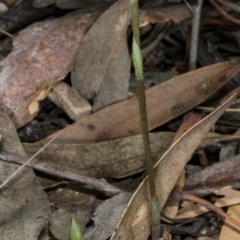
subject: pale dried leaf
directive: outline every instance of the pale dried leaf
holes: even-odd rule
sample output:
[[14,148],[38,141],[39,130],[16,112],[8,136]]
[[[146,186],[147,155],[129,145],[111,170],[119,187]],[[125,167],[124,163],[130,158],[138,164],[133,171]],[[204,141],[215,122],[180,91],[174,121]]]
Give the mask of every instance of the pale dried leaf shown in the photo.
[[[179,139],[184,133],[194,125],[201,120],[201,115],[194,113],[195,114],[191,114],[182,124],[177,131],[174,137],[173,142],[173,143]],[[177,201],[173,201],[171,202],[167,202],[163,210],[164,214],[169,217],[171,218],[175,218],[177,214],[179,207],[179,202]],[[174,190],[177,191],[182,192],[185,182],[185,175],[186,171],[183,169],[174,187]]]
[[[163,210],[164,214],[170,218],[175,218],[177,214],[179,207],[179,202],[177,201],[170,201],[172,202],[167,202]],[[184,168],[180,175],[175,185],[173,190],[177,191],[182,192],[182,190],[184,186],[185,181],[185,177],[186,171],[185,172]],[[168,222],[170,221],[165,219],[163,219]]]
[[[220,233],[219,240],[235,240],[239,238],[240,234],[240,229],[236,225],[229,221],[230,220],[225,219],[225,221]],[[231,206],[228,208],[227,213],[230,216],[239,222],[240,222],[240,204],[236,204],[238,205]]]
[[94,224],[93,228],[88,229],[85,233],[84,235],[84,239],[87,240],[96,240],[105,239],[109,238],[116,227],[118,222],[132,195],[131,193],[127,193],[125,192],[103,202],[96,210],[93,218]]
[[209,210],[205,208],[207,207],[191,202],[184,201],[181,206],[182,208],[178,213],[176,217],[177,218],[193,218],[202,214],[209,211]]
[[[29,239],[36,240],[42,229],[47,224],[50,217],[49,204],[47,199],[32,170],[28,168],[24,168],[21,172],[14,177],[11,181],[0,190],[0,203],[1,207],[0,222],[0,233],[1,239],[12,239],[16,240]],[[17,135],[15,128],[9,119],[0,111],[0,130],[3,140],[3,146],[2,150],[16,155],[25,157],[26,155]],[[0,183],[2,183],[19,168],[18,166],[0,161]]]
[[[104,142],[82,144],[78,143],[72,144],[68,142],[60,144],[55,143],[51,144],[39,154],[37,158],[40,162],[49,163],[63,168],[72,172],[93,177],[106,177],[117,178],[127,176],[143,170],[145,169],[144,154],[142,136],[138,135]],[[160,154],[161,155],[165,152],[170,145],[172,141],[174,133],[168,132],[160,132],[156,133],[151,133],[150,137],[152,152],[154,158]],[[31,155],[38,151],[43,145],[38,143],[28,144],[30,143],[24,143],[24,147],[29,155]]]
[[93,110],[95,111],[106,106],[124,99],[126,99],[127,95],[129,78],[130,78],[130,59],[128,51],[126,32],[129,24],[130,10],[130,4],[129,0],[119,0],[99,17],[80,44],[76,55],[71,73],[72,84],[75,90],[82,96],[87,99],[93,99]]
[[222,196],[226,196],[217,200],[214,205],[218,206],[219,207],[234,205],[235,204],[240,203],[240,192],[237,190],[232,189],[231,186],[228,186],[221,189],[214,191],[214,194]]
[[172,236],[169,230],[164,229],[163,234],[163,236],[158,240],[172,240]]
[[[160,209],[162,209],[178,178],[182,170],[189,159],[206,134],[215,122],[231,103],[236,96],[236,92],[223,104],[207,117],[191,128],[177,140],[158,162],[155,167],[155,174],[156,188],[159,199]],[[151,225],[151,217],[149,205],[150,198],[147,180],[147,177],[139,187],[133,196],[119,224],[111,239],[111,240],[124,239],[131,239],[146,240],[150,233]]]
[[[1,192],[0,199],[1,208],[0,225],[0,229],[1,239],[16,239],[14,240],[31,239],[36,240],[41,231],[49,221],[50,215],[49,208],[49,204],[47,199],[39,184],[36,180],[35,176],[31,169],[26,168],[12,180],[8,186],[0,191]],[[1,177],[0,181],[1,183],[14,172],[19,168],[13,164],[8,163],[0,162],[0,173]]]
[[91,104],[74,91],[74,89],[72,88],[67,84],[63,82],[59,82],[55,84],[54,84],[51,91],[48,94],[48,98],[53,102],[60,108],[64,110],[64,111],[72,120],[76,121],[85,117],[91,114],[92,108]]
[[[51,144],[39,154],[35,163],[44,163],[49,164],[66,169],[72,172],[94,177],[103,177],[120,178],[134,174],[145,169],[143,146],[142,145],[142,138],[140,135],[120,139],[97,143],[71,143],[71,140],[65,140],[65,142]],[[174,133],[168,132],[159,132],[155,133],[150,133],[150,137],[153,157],[153,159],[160,158],[170,145],[174,136]],[[217,141],[222,139],[226,139],[224,135],[208,133],[206,137],[200,145],[200,147],[205,146],[208,142],[213,143],[213,141]],[[23,143],[28,155],[32,155],[38,151],[44,144],[40,143]],[[231,135],[227,135],[228,139],[233,136]],[[55,161],[56,157],[59,161]]]

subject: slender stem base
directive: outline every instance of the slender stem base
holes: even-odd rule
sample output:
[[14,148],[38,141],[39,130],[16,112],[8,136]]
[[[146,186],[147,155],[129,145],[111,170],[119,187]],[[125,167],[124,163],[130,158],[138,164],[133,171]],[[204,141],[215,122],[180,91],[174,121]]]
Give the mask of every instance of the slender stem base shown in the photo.
[[152,240],[159,240],[160,228],[160,209],[158,197],[156,191],[154,175],[151,150],[149,135],[147,114],[146,107],[146,103],[145,90],[143,76],[143,64],[141,52],[140,47],[139,21],[138,6],[138,0],[130,0],[132,9],[132,17],[133,39],[133,62],[135,70],[136,80],[137,84],[139,105],[141,125],[143,139],[143,143],[145,152],[145,159],[148,175],[148,180],[151,199],[151,203],[152,235]]

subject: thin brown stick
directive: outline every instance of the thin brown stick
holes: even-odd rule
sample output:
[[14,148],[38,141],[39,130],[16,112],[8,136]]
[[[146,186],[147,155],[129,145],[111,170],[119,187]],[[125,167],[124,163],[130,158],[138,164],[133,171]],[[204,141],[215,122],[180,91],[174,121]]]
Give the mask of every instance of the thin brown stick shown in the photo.
[[240,228],[240,222],[237,221],[224,212],[222,209],[203,199],[195,196],[193,195],[188,194],[181,192],[183,193],[178,192],[174,192],[173,195],[172,195],[175,200],[182,201],[189,201],[197,203],[217,213],[221,216],[225,218]]
[[194,7],[193,14],[192,28],[190,53],[189,60],[189,71],[196,69],[197,59],[198,42],[199,36],[199,32],[200,20],[202,4],[203,4],[203,0],[198,0],[198,2],[196,6]]
[[[37,162],[35,158],[35,161],[26,163],[26,166],[30,167],[40,172],[46,173],[51,175],[69,180],[80,182],[80,183],[88,185],[101,192],[108,196],[114,196],[124,191],[110,184],[104,179],[98,179],[85,176],[74,173],[61,168],[61,167],[54,165],[38,162]],[[28,159],[29,158],[23,157],[19,157],[9,153],[3,152],[0,155],[1,160],[6,160],[4,161],[16,163],[21,165],[25,164]]]
[[240,25],[240,20],[235,18],[230,15],[225,11],[222,9],[220,5],[215,2],[215,0],[209,0],[214,7],[226,18],[230,21],[238,25]]
[[183,0],[184,2],[191,12],[193,12],[192,6],[191,6],[187,0]]
[[225,6],[229,8],[234,11],[239,12],[240,12],[240,6],[233,2],[231,2],[224,0],[216,0]]

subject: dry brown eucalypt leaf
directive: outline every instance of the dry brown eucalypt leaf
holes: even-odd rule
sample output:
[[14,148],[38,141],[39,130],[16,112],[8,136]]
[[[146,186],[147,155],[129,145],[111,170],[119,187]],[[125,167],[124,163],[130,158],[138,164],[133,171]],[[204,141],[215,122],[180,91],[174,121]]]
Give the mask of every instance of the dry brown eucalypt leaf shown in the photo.
[[[172,190],[181,172],[185,165],[192,155],[195,150],[212,126],[228,107],[237,95],[236,92],[230,95],[226,101],[217,108],[217,109],[191,128],[178,139],[162,157],[155,166],[155,174],[156,188],[159,199],[160,209],[164,206],[168,197]],[[150,226],[151,215],[148,207],[150,199],[147,180],[145,179],[134,194],[127,207],[111,239],[112,240],[125,239],[142,240],[146,240],[150,233]]]
[[[50,144],[48,148],[46,148],[37,156],[37,160],[34,161],[35,165],[45,163],[43,164],[55,166],[59,170],[60,167],[73,173],[91,177],[102,178],[121,178],[132,175],[145,169],[143,144],[141,135],[134,136],[107,141],[94,143],[82,143],[69,144],[68,142],[60,144],[56,143]],[[170,132],[158,132],[156,133],[150,133],[150,138],[152,154],[153,157],[156,161],[157,156],[161,156],[170,146],[174,133]],[[23,145],[28,155],[31,156],[42,148],[45,144],[33,143],[24,143]]]
[[93,111],[96,111],[104,107],[127,98],[128,86],[130,75],[130,60],[128,51],[127,36],[127,29],[129,25],[130,7],[129,0],[119,0],[102,14],[88,32],[80,44],[76,54],[71,73],[71,79],[73,87],[83,98],[93,100]]
[[[228,81],[239,72],[240,68],[239,60],[235,61],[223,62],[207,66],[175,77],[163,83],[157,85],[145,91],[146,95],[149,130],[151,130],[182,114],[196,106],[210,97]],[[140,134],[141,132],[139,117],[139,109],[137,95],[104,108],[89,116],[67,127],[65,132],[54,141],[59,143],[82,142],[87,142],[102,141]],[[38,143],[47,143],[49,139],[54,137],[57,133],[55,133],[44,139]],[[176,84],[176,82],[181,82],[181,84]]]

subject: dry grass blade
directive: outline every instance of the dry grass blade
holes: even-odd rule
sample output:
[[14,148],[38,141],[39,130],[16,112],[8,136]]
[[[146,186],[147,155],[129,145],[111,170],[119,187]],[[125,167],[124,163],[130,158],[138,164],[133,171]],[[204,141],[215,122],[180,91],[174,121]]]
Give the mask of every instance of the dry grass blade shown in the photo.
[[[211,127],[231,103],[237,94],[233,93],[228,99],[213,112],[197,124],[191,128],[177,140],[158,162],[155,167],[156,181],[156,187],[160,202],[161,209],[165,205],[166,201],[187,161],[189,160],[194,151],[200,143]],[[111,240],[124,239],[131,239],[146,240],[150,233],[150,225],[149,198],[147,180],[145,179],[133,196],[116,230],[111,239]]]

